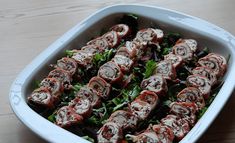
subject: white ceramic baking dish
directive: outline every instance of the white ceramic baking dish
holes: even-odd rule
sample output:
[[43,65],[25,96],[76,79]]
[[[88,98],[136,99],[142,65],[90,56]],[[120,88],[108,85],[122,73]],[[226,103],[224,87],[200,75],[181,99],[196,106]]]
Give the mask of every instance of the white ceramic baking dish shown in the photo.
[[180,143],[187,143],[196,142],[209,126],[221,110],[230,96],[234,88],[235,82],[233,79],[235,76],[235,37],[224,30],[203,20],[184,14],[174,11],[162,8],[152,6],[140,5],[117,5],[104,8],[91,15],[66,33],[45,50],[28,65],[17,77],[13,83],[10,92],[10,104],[17,117],[34,132],[49,142],[64,143],[86,143],[87,141],[74,134],[63,129],[51,123],[32,110],[26,103],[26,98],[32,91],[32,85],[34,80],[44,78],[48,73],[48,65],[51,63],[55,63],[56,60],[63,55],[65,49],[72,49],[84,45],[91,37],[95,36],[104,28],[115,24],[116,20],[125,13],[133,13],[140,16],[140,27],[147,27],[154,23],[165,31],[180,32],[184,37],[196,39],[201,46],[207,46],[211,51],[222,54],[226,57],[230,54],[230,59],[228,65],[228,70],[224,79],[225,81],[217,96],[207,111],[182,141]]

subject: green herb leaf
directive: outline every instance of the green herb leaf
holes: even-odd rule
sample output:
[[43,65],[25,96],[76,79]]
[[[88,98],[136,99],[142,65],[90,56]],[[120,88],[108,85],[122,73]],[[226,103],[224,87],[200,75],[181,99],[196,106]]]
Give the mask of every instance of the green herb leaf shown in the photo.
[[72,50],[65,50],[65,52],[66,56],[71,57],[72,57],[75,52]]
[[107,50],[103,53],[102,54],[100,53],[95,54],[94,58],[93,59],[93,65],[97,67],[98,68],[102,65],[108,61],[110,61],[113,56],[115,52],[114,49],[109,49],[111,50]]
[[55,115],[55,111],[54,113],[49,116],[48,115],[48,120],[52,122],[53,124],[56,120]]
[[205,107],[201,109],[198,114],[197,118],[199,119],[203,116],[206,111],[207,111],[208,107]]
[[129,16],[135,19],[136,21],[138,18],[139,17],[135,14],[131,13],[126,15]]
[[146,78],[150,77],[153,73],[157,66],[156,62],[153,60],[149,60],[146,64],[145,69],[144,78]]
[[82,138],[87,140],[93,143],[96,141],[92,138],[88,136],[83,136]]
[[72,86],[72,89],[77,92],[81,89],[81,87],[85,86],[84,85],[79,83],[76,83],[76,84]]

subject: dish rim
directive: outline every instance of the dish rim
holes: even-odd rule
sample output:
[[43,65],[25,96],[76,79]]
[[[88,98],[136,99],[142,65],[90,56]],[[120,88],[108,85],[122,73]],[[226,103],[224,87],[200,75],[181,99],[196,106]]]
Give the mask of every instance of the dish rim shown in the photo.
[[[235,76],[235,50],[232,48],[235,47],[235,37],[223,29],[217,26],[206,21],[193,16],[188,15],[177,11],[155,6],[152,6],[140,4],[118,4],[116,5],[108,6],[101,9],[92,14],[76,25],[70,30],[63,35],[42,52],[29,64],[25,67],[21,73],[17,76],[10,89],[9,98],[11,107],[14,112],[19,119],[30,129],[44,139],[50,142],[59,142],[57,143],[70,142],[72,143],[79,142],[85,143],[90,142],[74,134],[51,123],[47,120],[42,117],[37,113],[30,108],[25,101],[24,96],[22,91],[24,85],[27,84],[27,79],[31,78],[36,70],[43,66],[43,64],[52,53],[61,50],[73,39],[81,33],[84,28],[89,27],[89,25],[93,24],[88,22],[100,21],[103,17],[119,12],[123,12],[124,13],[130,11],[129,13],[135,13],[132,11],[138,10],[141,6],[143,9],[149,8],[159,10],[166,13],[170,15],[177,15],[183,18],[197,22],[196,25],[201,27],[203,31],[216,36],[220,38],[221,42],[225,43],[231,52],[230,64],[230,68],[227,72],[227,77],[217,96],[209,107],[205,114],[203,115],[197,123],[190,131],[180,142],[181,143],[196,142],[199,138],[206,130],[212,123],[222,109],[225,104],[231,95],[233,90],[235,86],[235,80],[227,80]],[[47,131],[42,129],[46,127],[51,129]],[[191,23],[193,28],[196,24]],[[189,25],[189,23],[184,23],[182,24]],[[62,138],[66,135],[66,139]],[[187,22],[186,20],[181,22]],[[34,121],[30,119],[34,119]],[[40,126],[38,125],[40,122]]]

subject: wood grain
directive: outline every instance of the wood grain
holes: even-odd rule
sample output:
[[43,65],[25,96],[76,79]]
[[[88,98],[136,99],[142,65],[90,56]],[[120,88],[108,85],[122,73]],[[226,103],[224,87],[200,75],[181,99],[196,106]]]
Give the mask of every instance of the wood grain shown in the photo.
[[[80,21],[99,9],[109,5],[121,3],[141,3],[159,6],[175,10],[199,17],[217,25],[225,29],[234,35],[235,35],[235,14],[234,10],[235,0],[196,0],[173,0],[169,1],[163,0],[149,0],[144,2],[135,0],[88,0],[84,1],[80,0],[19,0],[0,0],[0,59],[1,63],[0,70],[0,85],[1,89],[0,104],[0,143],[21,143],[25,142],[30,143],[43,143],[44,141],[38,137],[21,123],[14,115],[9,105],[8,96],[10,85],[19,72],[37,55],[47,47],[60,36]],[[229,101],[215,121],[198,142],[213,143],[231,143],[235,142],[235,116],[232,114],[235,113],[235,96],[232,96]]]

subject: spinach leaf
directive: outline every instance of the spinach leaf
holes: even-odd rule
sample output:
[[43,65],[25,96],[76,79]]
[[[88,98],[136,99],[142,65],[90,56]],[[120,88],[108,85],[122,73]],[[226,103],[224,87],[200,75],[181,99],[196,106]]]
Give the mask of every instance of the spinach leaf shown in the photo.
[[146,64],[145,68],[144,77],[145,78],[146,78],[150,77],[153,73],[157,66],[156,62],[153,60],[149,60]]
[[49,116],[48,115],[48,120],[52,122],[53,123],[55,123],[56,120],[55,115],[56,112],[54,112],[54,113]]

